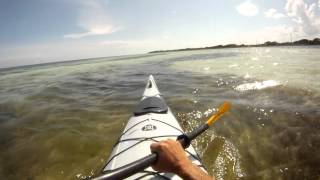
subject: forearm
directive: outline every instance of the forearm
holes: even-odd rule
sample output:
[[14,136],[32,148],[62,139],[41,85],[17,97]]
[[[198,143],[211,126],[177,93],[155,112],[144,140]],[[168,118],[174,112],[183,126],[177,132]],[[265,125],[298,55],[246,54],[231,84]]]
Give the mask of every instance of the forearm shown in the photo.
[[186,164],[182,165],[181,166],[181,167],[177,173],[183,180],[214,180],[214,177],[211,177],[206,173],[199,167],[198,166],[191,163]]
[[169,172],[174,173],[181,177],[182,179],[187,180],[214,180],[214,177],[211,177],[207,174],[199,167],[191,162],[186,155],[186,154],[183,148],[179,142],[172,140],[168,139],[170,140],[162,141],[159,143],[153,143],[150,147],[152,152],[156,152],[158,155],[158,159],[156,163],[157,164],[152,165],[153,169],[160,172]]

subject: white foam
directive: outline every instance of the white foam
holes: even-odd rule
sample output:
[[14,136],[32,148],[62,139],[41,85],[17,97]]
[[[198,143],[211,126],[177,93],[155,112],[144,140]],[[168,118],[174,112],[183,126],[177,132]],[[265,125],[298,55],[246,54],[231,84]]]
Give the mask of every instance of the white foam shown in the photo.
[[260,59],[257,57],[252,57],[251,59],[252,61],[256,61]]
[[227,67],[231,68],[238,67],[240,65],[236,64],[232,64]]
[[280,85],[280,83],[274,80],[266,80],[266,81],[250,83],[247,83],[239,85],[236,87],[235,88],[236,90],[241,91],[254,90],[258,90],[267,88],[276,86]]
[[243,77],[246,79],[250,78],[250,77],[249,73],[245,73],[247,74]]

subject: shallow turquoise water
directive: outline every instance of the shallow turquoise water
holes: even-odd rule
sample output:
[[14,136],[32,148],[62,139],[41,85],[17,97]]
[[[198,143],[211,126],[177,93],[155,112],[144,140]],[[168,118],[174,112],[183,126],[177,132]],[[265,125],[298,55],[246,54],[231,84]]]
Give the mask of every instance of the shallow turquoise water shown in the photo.
[[140,97],[149,73],[154,75],[160,89],[168,103],[175,113],[177,118],[187,132],[205,120],[208,115],[213,112],[218,105],[227,100],[234,104],[231,112],[215,124],[212,129],[197,139],[194,144],[210,174],[216,175],[216,179],[318,179],[320,175],[319,167],[320,157],[318,152],[320,147],[320,109],[320,47],[284,47],[280,48],[249,48],[195,51],[127,56],[95,59],[8,69],[0,71],[0,179],[76,179],[97,173],[110,153],[111,149]]

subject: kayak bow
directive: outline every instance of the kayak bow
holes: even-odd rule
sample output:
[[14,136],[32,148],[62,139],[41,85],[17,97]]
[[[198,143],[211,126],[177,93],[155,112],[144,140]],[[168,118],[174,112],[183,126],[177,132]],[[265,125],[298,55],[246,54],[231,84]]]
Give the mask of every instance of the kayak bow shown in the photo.
[[[152,75],[150,75],[141,100],[135,109],[132,116],[129,120],[118,140],[114,146],[112,152],[101,173],[105,174],[96,179],[115,179],[121,179],[118,177],[111,174],[120,170],[127,171],[123,169],[131,163],[146,157],[151,154],[150,145],[155,142],[168,139],[168,138],[176,140],[179,135],[185,134],[170,109],[165,102],[160,92]],[[161,173],[154,171],[151,167],[147,167],[142,171],[137,173],[127,178],[128,179],[171,179],[176,180],[180,179],[177,175],[170,173]],[[185,151],[191,161],[195,164],[203,168],[200,159],[195,150],[191,145]],[[137,163],[130,165],[136,167]]]
[[114,146],[113,150],[102,172],[102,175],[93,180],[108,180],[128,178],[129,179],[180,179],[178,176],[171,173],[160,173],[155,171],[149,166],[156,162],[158,156],[154,153],[150,154],[150,144],[156,142],[170,138],[173,139],[177,139],[185,149],[185,151],[190,160],[204,170],[199,157],[194,149],[190,144],[192,140],[209,128],[209,126],[230,109],[230,103],[226,102],[219,108],[218,112],[213,115],[205,124],[199,126],[192,132],[185,134],[169,108],[163,99],[159,91],[152,75],[150,75],[147,85],[142,98],[135,110],[132,117],[129,120],[125,128],[118,141]]

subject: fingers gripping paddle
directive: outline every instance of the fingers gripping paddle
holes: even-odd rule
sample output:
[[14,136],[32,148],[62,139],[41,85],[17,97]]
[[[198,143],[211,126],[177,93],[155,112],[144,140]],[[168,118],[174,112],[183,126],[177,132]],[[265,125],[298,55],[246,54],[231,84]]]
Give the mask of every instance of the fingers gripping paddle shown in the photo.
[[[157,160],[157,155],[156,153],[152,153],[152,154],[126,165],[116,169],[112,170],[112,171],[95,178],[91,179],[94,180],[110,180],[123,179],[132,175],[140,171],[141,171],[155,163]],[[190,145],[191,141],[208,129],[212,124],[216,121],[226,112],[230,109],[231,105],[229,102],[225,102],[219,107],[218,112],[217,112],[208,119],[206,123],[201,125],[191,132],[189,133],[178,136],[177,140],[181,143],[184,148],[186,148]]]

